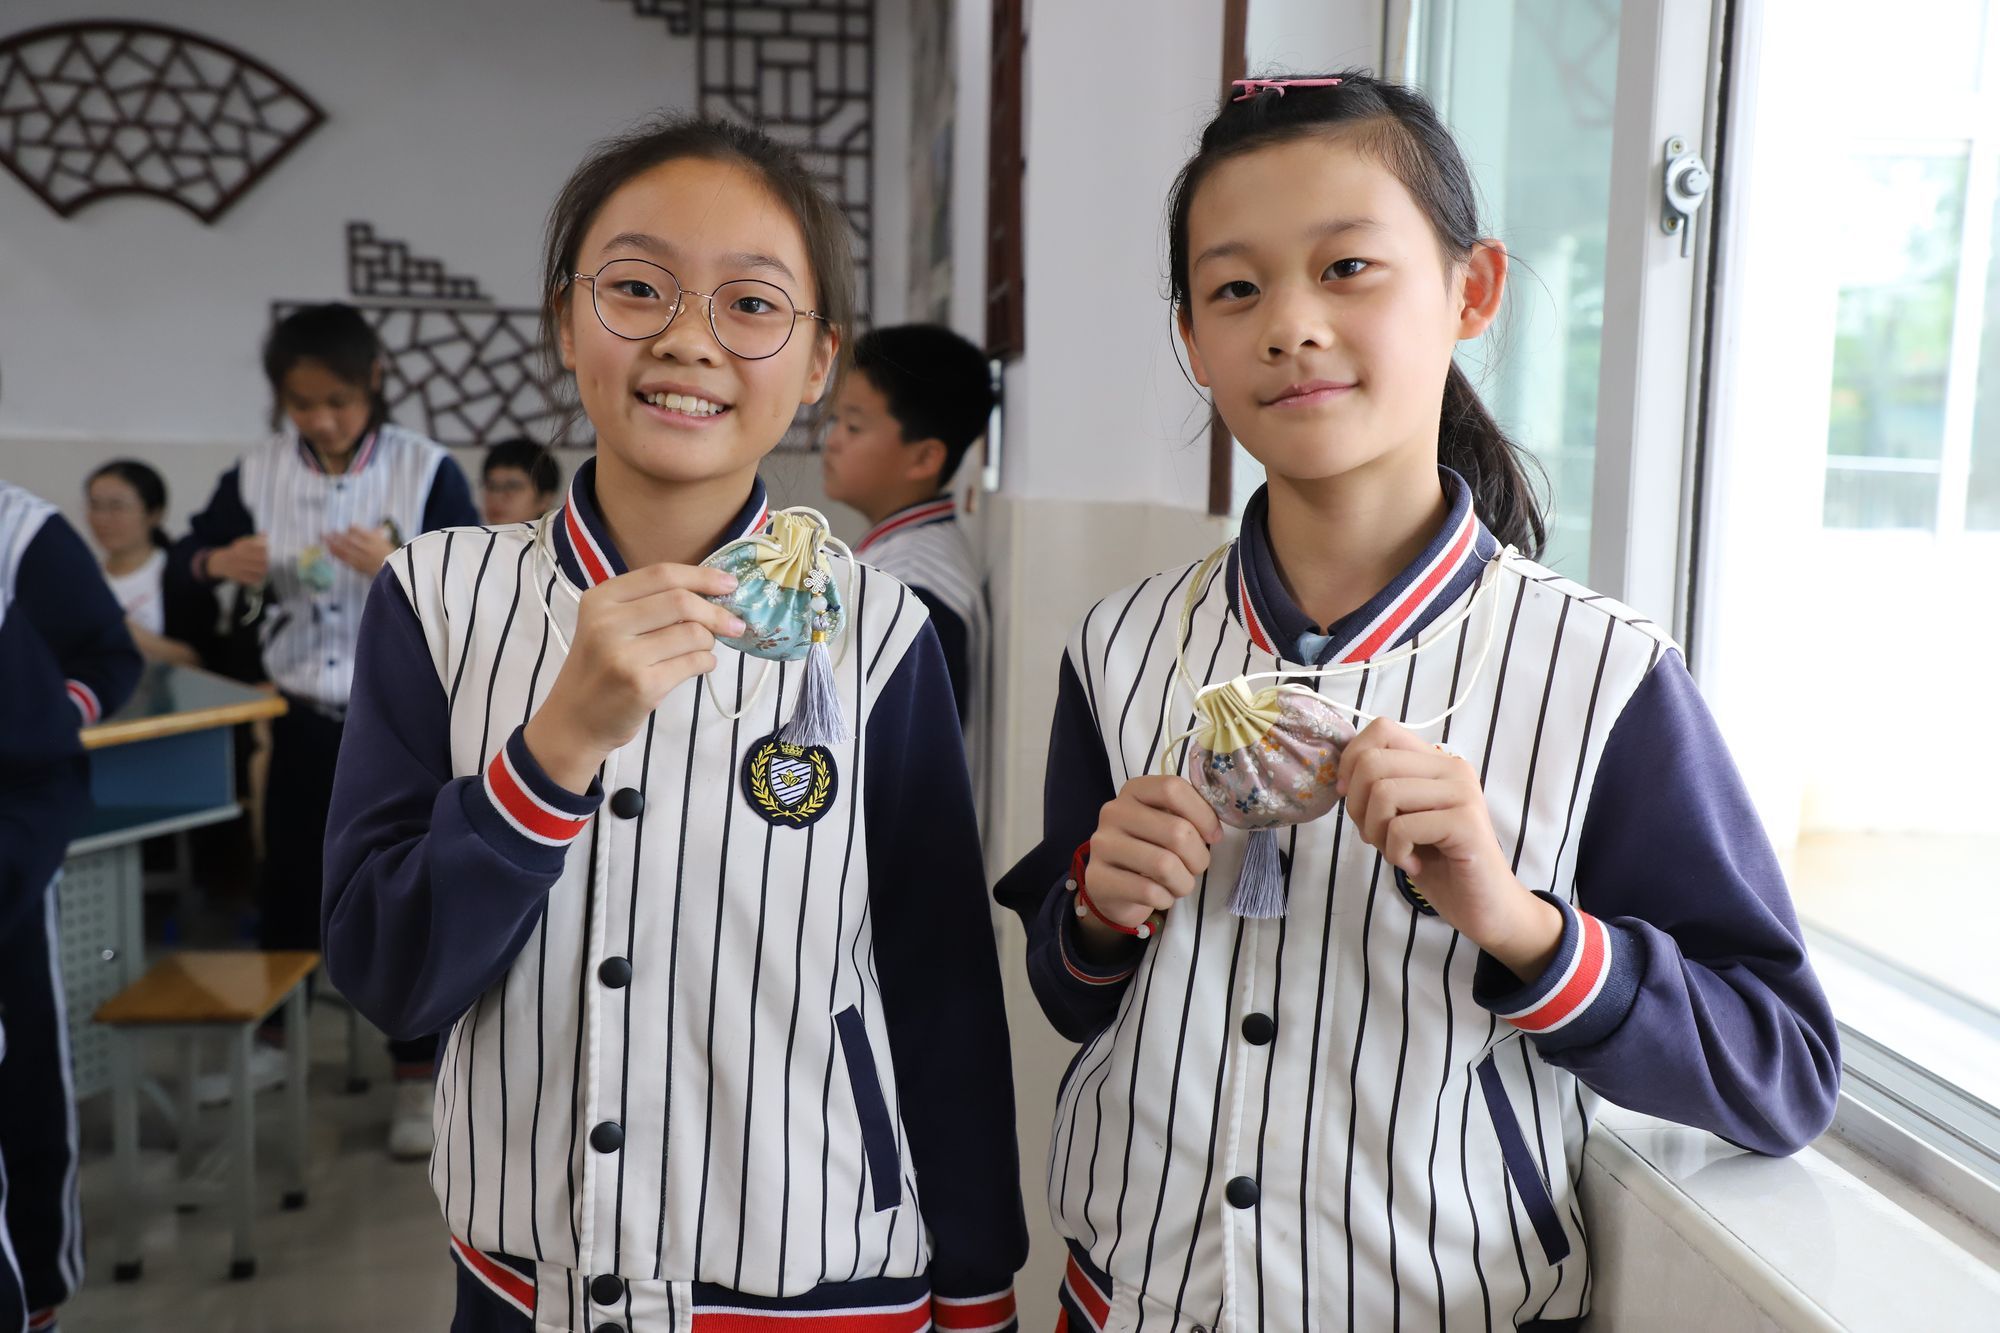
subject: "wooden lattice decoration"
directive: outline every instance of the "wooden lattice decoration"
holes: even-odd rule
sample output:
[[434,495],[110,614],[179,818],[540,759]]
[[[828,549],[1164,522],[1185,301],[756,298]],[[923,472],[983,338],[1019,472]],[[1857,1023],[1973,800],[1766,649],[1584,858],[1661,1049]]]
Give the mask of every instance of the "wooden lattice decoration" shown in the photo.
[[[488,304],[363,301],[352,302],[370,320],[383,340],[389,363],[383,388],[393,417],[445,444],[479,445],[519,434],[548,441],[562,416],[555,397],[556,383],[542,378],[538,341],[539,312],[531,307],[501,307]],[[274,322],[302,306],[304,302],[288,301],[273,303]]]
[[282,75],[241,51],[185,30],[138,22],[81,22],[38,27],[0,41],[0,162],[63,218],[104,197],[120,194],[152,195],[181,206],[211,224],[320,125],[325,115],[316,103]]
[[663,20],[671,33],[677,36],[687,36],[693,31],[694,9],[699,0],[627,0],[636,14],[645,18],[657,18]]
[[413,256],[405,242],[378,238],[371,223],[351,221],[346,228],[350,294],[363,297],[396,297],[425,300],[482,303],[491,301],[474,277],[451,274],[440,260]]
[[873,100],[875,0],[708,0],[698,6],[697,81],[702,112],[748,121],[798,150],[849,219],[854,230],[858,302],[865,322],[871,294],[874,178]]

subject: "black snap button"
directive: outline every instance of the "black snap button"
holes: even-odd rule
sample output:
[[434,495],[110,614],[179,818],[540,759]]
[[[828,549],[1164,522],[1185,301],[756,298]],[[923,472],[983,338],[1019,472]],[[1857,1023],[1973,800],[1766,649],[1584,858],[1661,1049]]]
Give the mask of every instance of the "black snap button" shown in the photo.
[[1291,686],[1312,689],[1317,689],[1319,678],[1311,676],[1294,676],[1285,679],[1284,684]]
[[1249,1209],[1258,1203],[1260,1195],[1259,1188],[1255,1180],[1246,1176],[1240,1176],[1230,1180],[1226,1186],[1225,1192],[1227,1200],[1233,1207],[1240,1209]]
[[626,1333],[622,1326],[611,1323],[605,1323],[599,1325],[594,1329],[594,1333]]
[[622,988],[629,984],[632,977],[632,966],[626,958],[613,956],[602,961],[598,970],[600,981],[609,988]]
[[594,1302],[601,1305],[612,1305],[624,1296],[624,1284],[616,1275],[604,1274],[593,1278],[590,1284],[590,1293]]
[[624,1134],[621,1126],[614,1121],[601,1122],[592,1129],[589,1139],[592,1148],[601,1153],[609,1153],[617,1151],[624,1145]]
[[1242,1034],[1245,1040],[1254,1045],[1262,1046],[1271,1043],[1275,1037],[1276,1025],[1274,1020],[1270,1015],[1261,1013],[1251,1013],[1244,1018],[1241,1025]]
[[611,797],[610,806],[612,813],[619,818],[628,819],[636,818],[644,808],[645,801],[643,796],[637,789],[626,787],[618,790]]

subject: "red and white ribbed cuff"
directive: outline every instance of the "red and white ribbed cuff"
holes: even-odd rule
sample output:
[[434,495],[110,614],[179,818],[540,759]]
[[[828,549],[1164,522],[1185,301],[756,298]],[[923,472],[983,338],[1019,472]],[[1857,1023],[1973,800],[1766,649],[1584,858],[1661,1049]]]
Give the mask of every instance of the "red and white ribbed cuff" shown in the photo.
[[933,1295],[932,1315],[935,1328],[941,1333],[1000,1333],[1017,1322],[1016,1298],[1011,1288],[988,1295],[962,1298]]
[[535,790],[523,775],[511,752],[518,734],[501,747],[487,767],[484,783],[489,800],[506,823],[522,836],[545,846],[562,847],[574,840],[589,823],[590,813],[565,809]]
[[1563,969],[1539,996],[1512,1010],[1501,1012],[1499,1016],[1519,1029],[1537,1035],[1551,1034],[1571,1024],[1599,997],[1613,973],[1614,941],[1604,923],[1587,913],[1574,909],[1578,938]]
[[101,719],[101,705],[97,695],[91,688],[78,680],[67,680],[66,685],[67,695],[80,713],[82,725],[89,726]]

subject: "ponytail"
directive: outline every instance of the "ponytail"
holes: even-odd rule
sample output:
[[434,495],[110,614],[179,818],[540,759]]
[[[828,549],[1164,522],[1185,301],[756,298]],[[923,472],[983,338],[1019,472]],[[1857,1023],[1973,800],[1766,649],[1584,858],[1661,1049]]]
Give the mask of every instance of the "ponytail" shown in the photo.
[[1503,432],[1454,358],[1444,387],[1439,428],[1439,462],[1461,475],[1472,492],[1474,510],[1502,545],[1512,545],[1531,558],[1540,558],[1546,542],[1546,529],[1540,501],[1526,469],[1531,466],[1540,474],[1541,467]]

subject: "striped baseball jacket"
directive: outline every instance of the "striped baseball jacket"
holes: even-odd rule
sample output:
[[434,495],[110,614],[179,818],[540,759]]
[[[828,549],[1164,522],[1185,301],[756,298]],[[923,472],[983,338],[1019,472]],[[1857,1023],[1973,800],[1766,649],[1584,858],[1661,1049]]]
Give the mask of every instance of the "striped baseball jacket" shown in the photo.
[[364,438],[345,474],[328,475],[311,447],[288,425],[274,440],[250,452],[221,477],[206,509],[191,520],[189,534],[174,548],[175,571],[192,580],[207,583],[207,552],[259,531],[269,537],[268,605],[261,628],[264,669],[284,693],[335,710],[347,703],[361,614],[370,587],[362,575],[324,551],[325,534],[352,526],[387,526],[402,539],[450,525],[475,523],[478,517],[465,476],[443,447],[417,433],[389,423],[375,428]]
[[925,605],[939,638],[957,704],[976,797],[984,796],[984,761],[988,748],[988,707],[986,693],[991,675],[991,641],[985,577],[958,516],[956,501],[948,495],[897,511],[876,524],[855,548],[856,556],[901,580]]
[[78,730],[122,706],[138,683],[142,662],[125,626],[123,614],[84,542],[51,504],[18,487],[0,481],[0,678],[6,685],[0,692],[0,930],[9,932],[42,915],[41,899],[60,867],[68,843],[90,808],[89,771]]
[[[545,1329],[696,1330],[753,1317],[824,1319],[860,1333],[1004,1330],[1013,1324],[1012,1276],[1025,1254],[1006,1025],[978,843],[949,684],[923,605],[881,572],[837,562],[849,619],[835,673],[854,739],[832,749],[791,750],[774,742],[800,691],[799,667],[765,664],[719,646],[719,669],[673,690],[583,796],[558,787],[538,767],[521,731],[559,673],[581,592],[626,569],[594,502],[594,463],[586,463],[549,524],[429,533],[396,555],[369,599],[329,826],[325,945],[332,978],[374,1022],[396,1035],[444,1030],[432,1178],[461,1261]],[[758,531],[766,517],[761,483],[730,533]]]
[[[1574,1328],[1588,1308],[1591,1274],[1576,1185],[1594,1097],[1702,1127],[1761,1153],[1790,1153],[1830,1122],[1840,1068],[1835,1025],[1810,968],[1777,862],[1709,714],[1666,635],[1632,611],[1495,546],[1459,477],[1442,473],[1452,512],[1424,553],[1368,603],[1330,628],[1313,625],[1286,594],[1270,550],[1262,492],[1251,502],[1229,559],[1192,590],[1195,566],[1160,573],[1097,604],[1084,619],[1065,655],[1048,772],[1044,840],[997,888],[1029,926],[1029,973],[1051,1021],[1081,1047],[1062,1084],[1047,1177],[1050,1206],[1072,1252],[1061,1300],[1071,1331]],[[1106,801],[1193,721],[1191,699],[1171,674],[1180,612],[1191,590],[1196,605],[1184,651],[1200,682],[1292,666],[1363,663],[1412,642],[1418,653],[1318,683],[1329,698],[1411,723],[1452,713],[1426,733],[1477,766],[1496,832],[1519,879],[1562,910],[1565,934],[1547,973],[1525,985],[1441,921],[1407,880],[1360,840],[1343,809],[1280,833],[1288,912],[1276,921],[1239,920],[1226,911],[1246,837],[1230,830],[1196,892],[1169,913],[1159,934],[1110,967],[1080,953],[1064,871]]]

